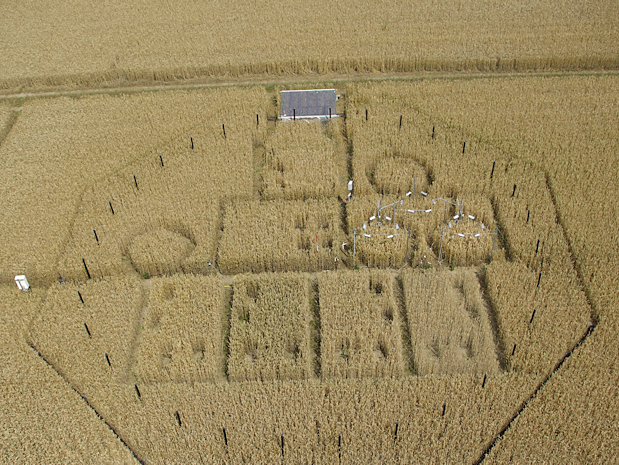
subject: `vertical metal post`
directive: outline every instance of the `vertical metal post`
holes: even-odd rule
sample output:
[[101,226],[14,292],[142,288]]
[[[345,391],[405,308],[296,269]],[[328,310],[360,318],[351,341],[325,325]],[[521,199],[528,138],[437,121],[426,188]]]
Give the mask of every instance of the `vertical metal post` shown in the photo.
[[443,238],[444,234],[445,226],[443,225],[441,236],[441,239],[439,251],[439,255],[438,260],[440,264],[442,254],[442,250]]
[[408,253],[409,249],[410,235],[410,227],[407,232],[407,244],[406,249],[405,264],[409,263],[408,262]]
[[380,218],[381,202],[381,200],[378,201],[377,218]]
[[353,265],[356,265],[356,228],[354,228],[353,231]]

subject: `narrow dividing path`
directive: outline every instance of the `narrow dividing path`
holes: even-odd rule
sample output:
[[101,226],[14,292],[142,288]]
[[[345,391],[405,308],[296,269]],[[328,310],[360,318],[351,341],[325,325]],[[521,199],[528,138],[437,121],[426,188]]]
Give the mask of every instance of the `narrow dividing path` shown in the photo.
[[306,83],[311,84],[357,82],[376,82],[393,80],[408,81],[440,79],[439,80],[528,77],[543,76],[594,76],[619,75],[619,70],[587,70],[585,71],[559,71],[525,72],[520,73],[495,71],[491,72],[473,72],[451,73],[426,72],[404,73],[369,73],[331,74],[320,75],[316,74],[291,76],[272,77],[267,75],[247,76],[236,79],[226,79],[214,78],[188,81],[179,83],[153,84],[138,82],[120,86],[96,87],[76,89],[58,88],[46,88],[38,91],[34,90],[25,92],[0,91],[0,101],[16,101],[32,98],[47,98],[67,96],[73,97],[91,95],[145,92],[165,90],[183,90],[241,86],[271,86]]
[[592,322],[586,332],[577,343],[574,348],[565,354],[559,361],[554,368],[540,383],[536,388],[531,396],[521,404],[517,411],[482,454],[474,463],[474,465],[482,464],[489,455],[492,450],[504,436],[515,421],[531,402],[536,398],[538,394],[551,379],[556,372],[561,369],[565,361],[573,355],[594,331],[597,323]]
[[89,402],[87,398],[74,388],[56,369],[32,344],[30,347],[45,363],[48,366],[63,380],[72,391],[79,395],[87,406],[95,413],[99,420],[103,422],[107,426],[123,445],[125,447],[129,450],[138,463],[145,463],[127,443],[123,439],[118,433],[99,413]]

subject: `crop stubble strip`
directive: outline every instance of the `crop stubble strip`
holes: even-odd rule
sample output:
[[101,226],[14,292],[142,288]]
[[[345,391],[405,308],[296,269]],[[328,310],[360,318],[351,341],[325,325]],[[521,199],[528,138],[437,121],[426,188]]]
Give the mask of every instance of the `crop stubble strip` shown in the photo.
[[321,331],[320,308],[320,303],[318,281],[318,277],[312,277],[310,287],[310,305],[311,315],[313,319],[314,325],[312,337],[313,350],[314,372],[317,378],[321,380]]
[[122,438],[118,433],[99,413],[89,402],[85,396],[84,396],[60,374],[56,368],[39,352],[33,344],[29,344],[30,347],[45,363],[48,366],[67,384],[67,386],[75,392],[96,415],[112,432],[118,439],[131,453],[138,462],[143,464],[146,462],[140,458],[136,453]]
[[395,291],[394,291],[399,313],[401,318],[402,335],[404,343],[403,350],[405,352],[404,356],[406,363],[408,369],[412,375],[417,375],[417,369],[414,362],[411,333],[409,320],[407,316],[406,305],[406,299],[403,280],[401,275],[399,272],[395,278],[394,288],[395,286]]
[[[148,307],[150,298],[149,285],[148,281],[145,280],[140,282],[140,291],[141,295],[139,304],[138,321],[133,336],[130,341],[130,346],[127,354],[125,378],[129,382],[138,380],[135,371],[138,362],[139,345],[142,335],[145,317],[146,308]],[[136,391],[138,391],[138,397],[141,397],[138,389],[136,384]]]
[[504,372],[508,371],[508,363],[507,350],[505,347],[505,343],[500,333],[497,318],[498,311],[497,307],[488,295],[488,285],[487,274],[482,271],[478,278],[480,286],[482,300],[485,304],[488,310],[489,321],[491,326],[495,345],[500,368]]

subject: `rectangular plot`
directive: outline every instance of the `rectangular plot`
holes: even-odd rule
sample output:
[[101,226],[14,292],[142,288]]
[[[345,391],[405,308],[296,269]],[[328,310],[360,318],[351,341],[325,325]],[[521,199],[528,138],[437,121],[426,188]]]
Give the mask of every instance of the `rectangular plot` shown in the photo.
[[323,378],[333,378],[400,377],[403,371],[400,318],[393,292],[393,278],[391,273],[386,271],[364,272],[347,271],[327,274],[320,277],[319,284],[321,339],[321,369]]
[[305,275],[280,274],[276,275],[244,276],[235,281],[233,302],[230,321],[230,330],[228,372],[231,381],[287,379],[303,379],[313,376],[313,357],[310,338],[310,323],[312,318],[309,305],[309,280]]
[[296,199],[345,196],[347,176],[345,143],[341,134],[343,122],[332,120],[328,125],[315,121],[300,122],[295,124],[280,124],[270,133],[265,144],[264,164],[260,191],[263,199],[268,200],[277,198]]
[[226,209],[224,215],[224,228],[218,251],[218,263],[223,273],[233,273],[271,271],[312,271],[338,268],[344,255],[340,245],[346,240],[341,225],[341,207],[337,200],[323,200],[319,201],[310,199],[304,202],[298,201],[275,201],[271,202],[243,201],[230,204]]
[[456,271],[406,271],[402,276],[415,369],[419,375],[481,373],[493,374],[499,372],[499,364],[487,309],[482,299],[479,283],[474,269],[460,269]]
[[222,280],[217,277],[187,276],[155,279],[150,294],[150,301],[144,317],[144,329],[142,333],[138,361],[139,377],[145,382],[194,382],[223,380],[224,346],[224,289]]

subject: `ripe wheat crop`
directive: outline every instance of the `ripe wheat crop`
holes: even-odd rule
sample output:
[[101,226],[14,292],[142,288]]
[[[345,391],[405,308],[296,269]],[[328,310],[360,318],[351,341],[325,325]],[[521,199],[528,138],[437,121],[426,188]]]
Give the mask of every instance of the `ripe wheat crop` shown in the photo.
[[482,375],[408,377],[404,379],[338,379],[267,382],[250,382],[223,384],[203,383],[184,384],[168,383],[142,386],[140,399],[131,385],[117,386],[111,395],[96,399],[97,408],[138,455],[150,463],[232,462],[277,463],[283,461],[295,463],[337,463],[341,457],[343,463],[405,462],[432,461],[467,463],[476,460],[514,414],[514,409],[529,397],[536,378],[530,375],[512,374],[489,375],[482,389]]
[[[13,284],[0,286],[0,363],[2,367],[2,381],[0,385],[0,435],[2,439],[0,450],[0,462],[13,464],[40,463],[74,463],[100,461],[102,457],[119,464],[136,464],[131,451],[121,443],[112,431],[69,384],[28,345],[26,338],[31,318],[40,311],[46,294],[41,290],[32,289],[28,294],[22,292]],[[79,447],[67,447],[67,444],[79,444]]]
[[520,261],[513,263],[499,261],[488,264],[485,272],[488,296],[495,309],[500,338],[504,346],[504,363],[510,370],[537,373],[544,373],[554,368],[555,362],[572,349],[576,343],[587,331],[591,317],[584,293],[572,268],[556,264],[545,266],[541,272],[528,268]]
[[[544,331],[531,330],[530,341],[542,345],[544,340],[555,340],[560,333],[579,339],[587,329],[589,316],[597,323],[593,332],[575,352],[571,353],[573,342],[554,348],[560,356],[571,355],[530,403],[491,452],[489,460],[498,463],[508,459],[515,461],[605,462],[614,461],[616,434],[609,425],[615,422],[616,361],[613,355],[617,346],[618,285],[617,220],[614,200],[617,196],[617,133],[619,82],[615,76],[571,76],[562,77],[450,83],[448,93],[444,84],[430,83],[419,89],[420,105],[434,112],[449,123],[476,128],[476,136],[529,161],[545,173],[557,211],[559,225],[567,239],[574,266],[559,265],[552,276],[542,273],[540,289],[548,277],[546,320],[537,321]],[[516,295],[532,296],[540,274],[529,275],[523,270],[497,276],[502,301],[516,299]],[[520,320],[518,333],[527,341],[526,329],[532,313],[531,307],[537,307],[533,327],[540,314],[539,302],[525,302],[524,298],[514,306],[504,304],[507,318]],[[526,283],[510,290],[504,286],[519,279]],[[574,287],[582,290],[575,300]],[[522,218],[521,210],[514,213]]]
[[[405,6],[392,0],[380,5],[367,1],[344,1],[336,6],[324,0],[307,3],[301,1],[251,2],[244,0],[234,4],[198,4],[183,2],[151,8],[137,2],[126,3],[117,1],[77,9],[58,0],[36,9],[26,5],[6,5],[0,11],[0,43],[4,44],[0,65],[0,87],[9,89],[50,85],[93,86],[111,82],[154,82],[213,76],[233,77],[248,74],[284,74],[431,71],[517,71],[547,69],[591,69],[617,66],[617,7],[606,2],[594,3],[585,8],[576,1],[531,4],[524,0],[498,4],[477,0],[465,4],[424,2]],[[266,37],[269,43],[267,48],[261,40]]]
[[[372,234],[368,215],[378,218],[377,206],[373,212],[369,207],[378,200],[384,205],[398,200],[382,195],[375,182],[375,167],[380,160],[392,158],[410,160],[424,167],[427,174],[427,195],[423,209],[404,207],[420,193],[413,193],[403,199],[402,217],[395,208],[393,222],[412,231],[408,254],[410,264],[436,266],[439,254],[446,265],[477,265],[493,261],[485,275],[490,303],[497,318],[501,360],[504,366],[520,371],[544,373],[581,337],[588,324],[586,302],[559,219],[547,176],[538,165],[513,156],[511,147],[471,133],[473,129],[458,121],[450,109],[448,122],[430,116],[436,102],[422,100],[422,106],[412,97],[428,86],[438,99],[439,90],[448,91],[450,84],[386,83],[376,86],[354,86],[349,89],[348,112],[351,116],[352,144],[360,153],[357,172],[352,166],[355,184],[363,192],[348,205],[349,218],[367,225],[361,237],[360,259],[366,254],[363,239]],[[422,228],[406,222],[408,211],[428,212]],[[398,250],[382,250],[374,245],[369,252],[398,258]],[[559,318],[557,337],[550,337],[552,331],[544,322]],[[527,282],[528,294],[513,289]],[[480,124],[480,115],[465,115]],[[497,286],[509,288],[505,293],[497,291]],[[447,200],[429,204],[430,198]],[[513,278],[523,272],[528,278]],[[401,128],[397,115],[403,115]],[[528,271],[521,271],[523,263]]]
[[343,122],[339,119],[333,119],[327,123],[306,120],[281,122],[270,133],[266,142],[264,166],[262,172],[261,194],[263,199],[275,199],[302,200],[310,198],[345,196],[346,182],[346,154],[342,134]]
[[[428,82],[407,90],[415,93],[420,111],[433,114],[447,125],[467,130],[474,139],[493,146],[514,158],[506,174],[509,175],[518,159],[528,162],[542,173],[542,184],[547,179],[561,222],[557,227],[564,227],[585,285],[591,295],[594,313],[598,314],[615,304],[615,270],[619,268],[619,260],[613,252],[618,237],[612,199],[617,196],[617,165],[611,154],[617,153],[617,130],[615,122],[618,118],[619,82],[615,76],[565,76],[561,77],[534,77],[525,79]],[[514,184],[521,181],[514,180],[505,183],[505,191],[509,197]],[[516,214],[526,222],[526,205],[521,205]],[[507,168],[507,163],[495,170],[498,174]],[[490,159],[484,172],[489,174],[492,163]],[[529,170],[525,177],[538,178]],[[530,209],[532,219],[537,213],[536,209]],[[517,199],[520,182],[516,192]]]
[[83,285],[57,284],[51,287],[41,312],[33,317],[28,338],[34,346],[58,372],[80,392],[90,383],[98,383],[105,384],[126,382],[130,377],[130,362],[133,342],[138,328],[142,295],[138,280],[134,278],[104,280]]
[[243,275],[236,278],[234,284],[234,296],[230,319],[228,374],[231,381],[259,380],[300,379],[312,377],[314,360],[311,343],[310,324],[312,317],[309,304],[310,292],[308,277],[304,275],[288,274],[269,274],[256,276]]
[[[168,225],[176,232],[184,233],[200,217],[217,224],[217,209],[222,196],[252,195],[252,138],[263,138],[266,131],[265,116],[271,105],[264,89],[250,88],[212,91],[174,92],[28,101],[24,104],[9,135],[0,147],[0,155],[6,162],[0,186],[6,194],[2,214],[5,223],[0,231],[0,260],[2,281],[10,282],[16,274],[26,274],[33,284],[51,284],[65,271],[80,280],[87,278],[81,261],[84,257],[94,269],[101,267],[101,274],[123,270],[121,259],[133,238]],[[195,261],[186,258],[188,269],[198,268],[214,250],[214,245],[205,235],[214,239],[211,222],[193,233],[202,240],[194,252]],[[108,248],[97,245],[93,228]],[[246,179],[246,183],[229,182],[234,175]],[[119,213],[111,218],[110,201]],[[261,114],[260,125],[256,127],[256,113]],[[196,213],[188,217],[190,205]],[[226,136],[224,140],[222,124],[226,125]],[[97,229],[109,228],[109,235]],[[183,188],[189,197],[183,201]],[[134,174],[140,190],[135,189]],[[191,152],[191,136],[195,141]],[[210,168],[205,160],[211,160]]]
[[223,232],[219,245],[217,260],[222,272],[229,273],[272,271],[313,271],[325,269],[335,269],[339,267],[344,253],[341,246],[345,239],[341,224],[341,206],[336,199],[317,200],[309,199],[305,201],[271,201],[267,202],[249,201],[240,201],[229,204],[225,207]]
[[321,336],[321,369],[323,378],[333,378],[400,377],[404,370],[403,362],[401,326],[399,313],[394,294],[394,282],[392,274],[387,271],[358,272],[348,271],[325,274],[319,278],[319,291]]
[[[126,451],[80,397],[80,393],[141,459],[154,463],[233,462],[366,463],[475,462],[502,433],[489,458],[502,461],[613,459],[616,371],[611,354],[617,345],[615,181],[617,78],[580,77],[402,83],[354,87],[347,112],[355,191],[349,203],[328,199],[258,202],[251,150],[276,133],[256,124],[254,108],[269,108],[263,91],[257,91],[239,114],[228,117],[223,104],[246,91],[223,91],[224,99],[202,92],[144,96],[27,102],[0,151],[4,161],[1,189],[5,194],[0,246],[4,282],[25,271],[35,285],[30,294],[1,289],[3,382],[0,386],[0,413],[1,462],[77,462],[110,457],[116,463],[125,460]],[[304,275],[241,276],[234,278],[228,383],[223,382],[225,317],[223,280],[210,277],[156,277],[148,295],[134,277],[51,286],[44,301],[40,286],[62,274],[83,281],[83,257],[96,278],[110,274],[140,273],[169,274],[206,268],[217,248],[222,200],[226,206],[217,264],[223,272],[330,268],[339,259],[351,265],[351,230],[356,229],[358,263],[372,266],[431,265],[433,270],[406,270],[400,276],[407,314],[399,314],[393,273],[379,270],[320,273],[317,301],[312,302],[310,280]],[[312,304],[319,308],[320,348],[312,348]],[[385,245],[390,232],[410,239],[409,247]],[[255,336],[262,344],[254,359],[241,343]],[[408,333],[417,376],[406,376]],[[598,321],[595,331],[572,353],[593,317]],[[481,264],[481,289],[476,269],[447,269],[447,265]],[[50,363],[46,365],[18,335],[20,330]],[[214,107],[220,111],[202,126],[194,120]],[[235,369],[243,362],[261,363],[259,373]],[[319,356],[321,379],[313,378],[312,350]],[[87,443],[91,452],[67,450],[66,443]],[[362,242],[365,234],[384,238],[369,247]],[[186,128],[205,130],[189,143]],[[105,124],[106,105],[119,122]],[[117,129],[134,122],[143,132]],[[401,199],[403,203],[383,209],[378,219],[378,208]],[[146,305],[143,331],[139,330],[142,304]],[[226,119],[227,138],[220,129],[218,118]],[[67,424],[76,425],[76,434],[67,434]],[[85,191],[81,199],[64,191]],[[490,329],[496,323],[496,347]],[[11,429],[16,417],[21,430]]]
[[406,271],[402,278],[415,370],[418,375],[470,373],[495,374],[499,372],[497,352],[487,307],[482,298],[479,281],[475,269],[458,269],[458,271],[444,271],[424,270]]
[[174,381],[173,382],[219,381],[224,380],[224,286],[221,278],[186,275],[154,279],[143,319],[143,329],[140,335],[138,362],[139,380],[150,383]]

